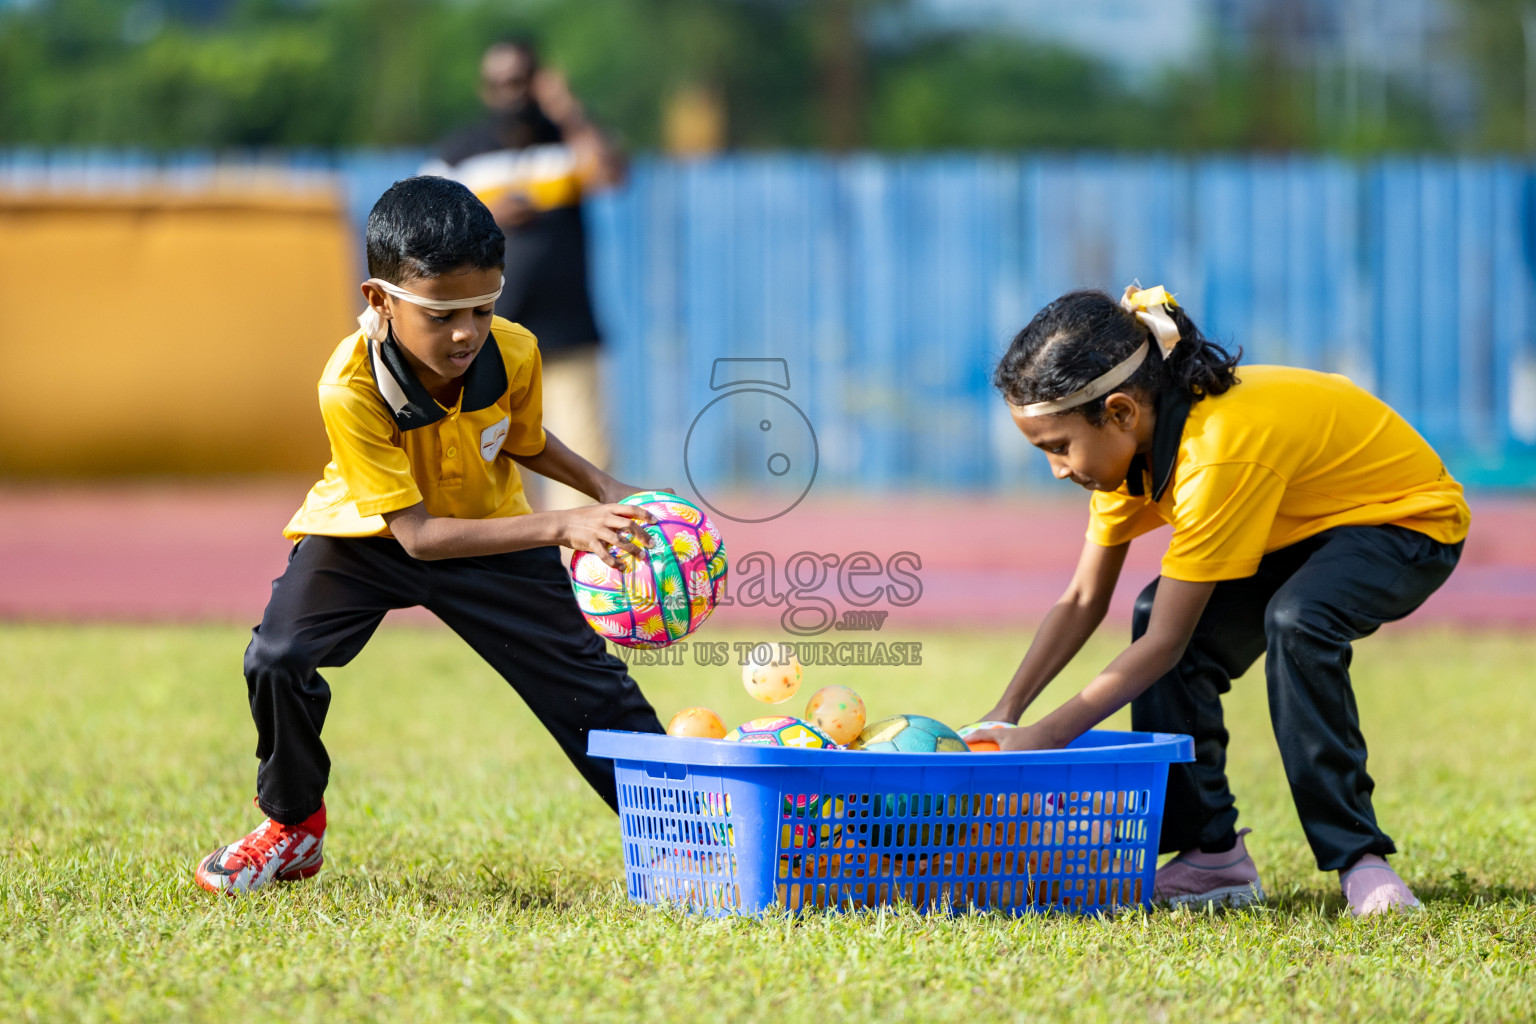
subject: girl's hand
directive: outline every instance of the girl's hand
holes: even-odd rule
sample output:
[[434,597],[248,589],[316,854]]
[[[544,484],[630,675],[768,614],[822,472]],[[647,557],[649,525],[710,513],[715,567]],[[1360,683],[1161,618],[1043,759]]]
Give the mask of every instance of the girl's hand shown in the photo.
[[1001,703],[982,716],[974,720],[979,722],[983,721],[1016,722],[1022,711],[1014,711]]
[[1036,725],[1005,727],[979,731],[969,734],[967,740],[991,740],[997,743],[1001,751],[1020,751],[1056,749],[1058,745],[1050,741]]
[[624,551],[637,558],[647,558],[646,549],[635,542],[637,525],[652,525],[656,519],[642,507],[610,503],[581,507],[556,513],[558,517],[558,543],[575,550],[591,552],[612,568],[619,568],[618,553]]

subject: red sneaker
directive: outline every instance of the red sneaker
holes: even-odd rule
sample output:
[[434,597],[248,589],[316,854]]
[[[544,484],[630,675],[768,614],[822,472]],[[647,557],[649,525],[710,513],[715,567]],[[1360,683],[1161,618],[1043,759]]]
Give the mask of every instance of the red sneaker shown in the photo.
[[314,876],[323,866],[323,844],[326,812],[323,806],[300,825],[285,825],[269,818],[238,842],[217,849],[200,863],[195,874],[196,883],[210,891],[234,894],[254,891],[273,881],[290,881]]

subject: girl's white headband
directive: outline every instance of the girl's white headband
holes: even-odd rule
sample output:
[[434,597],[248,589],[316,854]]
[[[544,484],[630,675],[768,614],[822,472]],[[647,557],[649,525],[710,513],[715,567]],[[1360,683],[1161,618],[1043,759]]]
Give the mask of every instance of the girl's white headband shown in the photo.
[[[1069,410],[1108,394],[1129,379],[1142,364],[1149,351],[1150,341],[1142,344],[1128,357],[1082,388],[1061,398],[1020,406],[1020,414],[1027,417],[1048,415]],[[1142,290],[1133,284],[1127,287],[1119,303],[1122,308],[1135,314],[1150,330],[1166,358],[1181,339],[1179,331],[1168,310],[1178,304],[1162,286]]]
[[[441,300],[422,296],[390,282],[375,278],[368,279],[365,283],[374,285],[393,297],[439,312],[479,306],[494,302],[504,289],[504,277],[498,279],[498,288],[493,292],[463,299]],[[381,342],[388,337],[388,323],[370,305],[357,319],[368,339]]]

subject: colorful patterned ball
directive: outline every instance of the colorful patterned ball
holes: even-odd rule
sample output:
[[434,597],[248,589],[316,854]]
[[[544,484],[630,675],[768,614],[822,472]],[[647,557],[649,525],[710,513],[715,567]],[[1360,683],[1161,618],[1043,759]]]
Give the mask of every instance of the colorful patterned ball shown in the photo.
[[1000,747],[997,742],[989,739],[983,739],[971,740],[971,735],[976,732],[996,728],[1013,727],[1016,723],[991,720],[984,720],[960,727],[956,733],[965,740],[968,748],[974,752],[1000,752]]
[[742,667],[743,686],[751,696],[764,703],[780,703],[789,699],[798,691],[803,675],[802,667],[791,643],[761,643],[753,648]]
[[838,745],[821,730],[799,719],[789,716],[772,716],[751,720],[739,726],[726,735],[725,739],[756,745],[818,749],[835,749]]
[[[845,806],[842,797],[814,794],[782,794],[780,850],[811,848],[828,845],[840,846],[843,836],[843,825],[839,823],[844,818]],[[822,819],[821,823],[800,824],[795,822],[791,828],[790,821],[807,818]]]
[[641,560],[620,549],[618,569],[609,566],[593,553],[577,552],[571,562],[572,583],[579,608],[596,633],[625,647],[662,648],[692,633],[710,616],[726,586],[727,565],[723,539],[709,517],[693,504],[673,494],[652,491],[629,496],[621,503],[642,506],[656,518],[656,524],[636,527],[636,543],[648,549],[649,557]]
[[677,712],[670,721],[666,730],[669,736],[679,737],[722,739],[727,733],[724,723],[716,713],[705,707],[690,707]]
[[857,737],[866,724],[866,712],[864,703],[856,692],[846,686],[832,685],[821,688],[812,695],[806,707],[805,719],[822,730],[836,742],[846,745]]
[[915,715],[897,715],[872,723],[864,729],[851,745],[853,749],[890,752],[965,752],[969,749],[963,739],[952,729],[943,723],[931,718]]

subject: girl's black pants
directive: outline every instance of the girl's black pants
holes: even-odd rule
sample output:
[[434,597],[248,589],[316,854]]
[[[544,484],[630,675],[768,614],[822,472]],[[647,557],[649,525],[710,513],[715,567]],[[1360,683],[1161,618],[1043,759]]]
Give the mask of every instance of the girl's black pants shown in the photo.
[[[508,681],[548,730],[586,780],[611,807],[617,804],[612,763],[586,755],[587,733],[594,728],[660,732],[664,729],[622,661],[612,655],[579,612],[557,548],[545,547],[493,556],[425,561],[414,559],[394,539],[310,536],[296,545],[246,651],[244,663],[250,706],[258,734],[257,803],[269,817],[296,825],[320,808],[331,764],[321,738],[331,692],[317,668],[345,665],[360,652],[388,610],[419,605],[432,611]],[[423,687],[450,685],[448,680],[422,679]]]
[[[1395,853],[1394,842],[1378,827],[1371,799],[1374,783],[1366,769],[1367,753],[1349,675],[1353,641],[1413,612],[1446,580],[1459,559],[1463,544],[1442,544],[1417,531],[1395,526],[1338,527],[1265,556],[1254,576],[1218,583],[1179,664],[1132,703],[1133,729],[1190,734],[1195,742],[1196,762],[1171,765],[1160,842],[1162,852],[1229,848],[1238,813],[1225,775],[1227,736],[1220,698],[1261,654],[1266,655],[1265,671],[1272,724],[1298,815],[1321,871],[1345,869],[1365,853]],[[1157,585],[1156,579],[1140,593],[1134,609],[1133,639],[1145,634]]]

